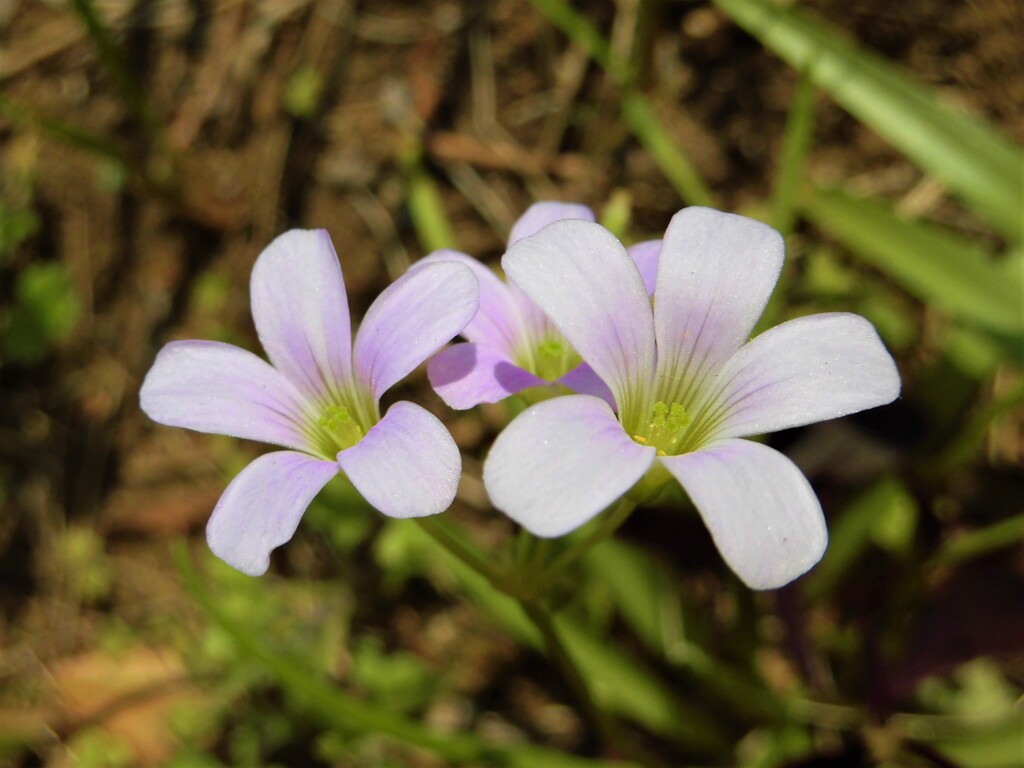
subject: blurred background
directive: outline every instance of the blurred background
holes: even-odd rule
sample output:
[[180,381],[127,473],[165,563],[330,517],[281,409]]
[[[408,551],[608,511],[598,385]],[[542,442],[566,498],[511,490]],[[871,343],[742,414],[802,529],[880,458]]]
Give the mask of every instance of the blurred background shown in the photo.
[[[1024,38],[1020,5],[1010,0],[605,1],[107,0],[0,1],[0,766],[597,766],[619,758],[650,766],[1018,766],[1024,764],[1024,472],[1022,468]],[[902,370],[902,399],[866,414],[770,436],[809,476],[829,517],[831,548],[815,571],[776,593],[749,592],[720,560],[701,522],[681,495],[642,509],[567,576],[559,629],[603,710],[618,724],[625,750],[600,738],[513,604],[455,564],[414,526],[387,521],[340,481],[328,485],[263,579],[244,578],[208,555],[202,529],[222,489],[263,447],[154,425],[138,410],[138,386],[162,343],[179,338],[220,339],[260,352],[248,310],[248,274],[260,250],[287,227],[326,227],[334,238],[357,319],[379,291],[427,251],[450,245],[496,264],[513,220],[534,200],[585,202],[627,243],[659,236],[675,210],[700,203],[761,218],[786,234],[789,260],[763,325],[816,311],[856,311],[872,319]],[[489,505],[479,479],[482,451],[510,416],[501,406],[452,413],[432,393],[421,370],[389,396],[420,401],[448,423],[465,456],[465,479],[450,513],[480,546],[497,552],[515,532]]]

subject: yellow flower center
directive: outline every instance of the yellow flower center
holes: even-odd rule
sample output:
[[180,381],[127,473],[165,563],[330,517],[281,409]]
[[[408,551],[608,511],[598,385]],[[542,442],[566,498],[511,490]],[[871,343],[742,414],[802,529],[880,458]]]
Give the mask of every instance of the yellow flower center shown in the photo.
[[332,457],[342,450],[352,447],[360,441],[365,433],[360,425],[353,417],[348,408],[342,405],[330,405],[325,408],[316,423],[320,430],[323,446],[327,454]]
[[675,403],[669,405],[662,401],[658,401],[652,407],[647,421],[638,433],[633,435],[633,439],[638,443],[655,447],[659,456],[673,455],[681,452],[683,435],[691,424],[692,418],[681,404]]

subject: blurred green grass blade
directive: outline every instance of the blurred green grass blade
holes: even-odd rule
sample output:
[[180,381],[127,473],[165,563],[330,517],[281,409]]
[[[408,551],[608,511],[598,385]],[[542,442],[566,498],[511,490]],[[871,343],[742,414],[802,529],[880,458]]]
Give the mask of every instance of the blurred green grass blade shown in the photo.
[[146,90],[136,77],[136,73],[123,48],[113,35],[91,0],[69,0],[69,5],[83,25],[100,61],[114,80],[124,102],[140,122],[150,141],[154,143],[159,142],[162,125]]
[[714,206],[714,196],[693,164],[675,143],[655,114],[646,98],[632,88],[625,78],[628,67],[619,66],[613,60],[610,46],[597,29],[584,17],[578,13],[564,0],[531,0],[534,6],[555,26],[586,51],[589,55],[623,90],[620,99],[620,108],[624,119],[635,136],[656,161],[664,174],[687,204]]
[[445,210],[440,191],[424,164],[422,143],[417,141],[404,149],[399,158],[405,177],[406,191],[410,217],[421,245],[425,253],[443,249],[457,249],[458,242]]
[[[563,612],[555,616],[554,624],[568,651],[594,692],[600,706],[616,714],[627,717],[651,731],[700,749],[718,750],[724,743],[715,722],[702,711],[681,701],[654,675],[574,617]],[[421,563],[431,574],[433,580],[442,582],[433,571],[443,565],[449,577],[454,574],[459,592],[500,623],[520,641],[542,650],[542,639],[517,602],[510,597],[497,591],[478,573],[467,566],[425,533],[419,526],[401,526],[402,538],[420,548]],[[394,524],[389,524],[390,531],[398,530]]]
[[832,524],[829,545],[824,557],[803,582],[804,595],[810,600],[819,600],[833,593],[846,577],[850,574],[861,555],[874,544],[898,553],[905,552],[911,545],[918,515],[917,506],[913,498],[900,480],[894,476],[885,476],[857,497],[842,513],[837,521]]
[[641,548],[610,538],[591,550],[583,559],[587,580],[604,585],[610,592],[614,605],[625,621],[648,647],[676,666],[689,671],[720,699],[729,703],[734,712],[754,720],[773,721],[782,715],[781,704],[773,693],[739,671],[718,662],[685,633],[686,626],[682,597],[661,565],[653,561]]
[[1024,154],[986,122],[942,103],[929,88],[920,84],[896,66],[845,38],[837,31],[796,9],[781,7],[766,0],[714,0],[735,21],[793,67],[810,73],[816,85],[829,93],[843,107],[902,151],[925,171],[935,176],[1013,241],[1024,239]]
[[923,302],[934,305],[969,323],[994,333],[1017,336],[1024,332],[1024,319],[1021,308],[1021,286],[1006,279],[1004,271],[979,244],[924,222],[903,219],[897,216],[886,203],[873,199],[856,197],[839,190],[817,189],[807,194],[803,202],[804,211],[814,224],[841,242],[855,254],[895,280]]
[[811,141],[814,122],[814,107],[817,90],[808,71],[804,70],[801,74],[787,120],[779,162],[773,184],[772,203],[772,224],[784,237],[791,234],[797,214],[797,198]]
[[[391,710],[353,696],[322,678],[302,660],[276,652],[251,631],[244,619],[228,608],[224,600],[212,594],[195,568],[184,545],[178,545],[173,552],[176,568],[183,587],[214,623],[229,635],[241,651],[272,673],[286,690],[310,709],[324,725],[346,732],[359,731],[385,734],[405,743],[427,749],[446,759],[449,764],[464,764],[506,766],[510,768],[532,768],[536,766],[567,766],[571,768],[611,768],[605,761],[574,757],[557,751],[530,745],[492,745],[474,735],[438,732]],[[628,763],[615,762],[616,767],[631,768]]]
[[321,717],[327,723],[340,725],[345,731],[357,730],[387,734],[404,742],[423,747],[458,762],[480,759],[488,751],[482,745],[461,735],[449,736],[433,732],[388,710],[379,709],[329,684],[299,661],[274,652],[249,631],[244,621],[234,616],[207,589],[191,562],[186,548],[181,544],[174,550],[175,562],[182,583],[186,590],[211,619],[226,632],[243,652],[273,673],[280,683]]
[[988,553],[994,550],[1015,545],[1024,539],[1024,513],[974,531],[956,536],[945,543],[935,559],[946,566],[960,563]]
[[647,100],[638,92],[628,92],[621,95],[620,106],[623,117],[633,133],[658,164],[663,173],[684,200],[691,205],[714,206],[714,198],[692,163],[673,141],[656,116]]

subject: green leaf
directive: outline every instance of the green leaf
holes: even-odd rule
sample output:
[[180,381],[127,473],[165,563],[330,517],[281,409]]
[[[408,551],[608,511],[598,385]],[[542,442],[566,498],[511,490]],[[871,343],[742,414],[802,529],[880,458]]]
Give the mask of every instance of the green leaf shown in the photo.
[[[322,724],[343,733],[375,733],[432,751],[452,765],[467,763],[521,768],[541,766],[578,766],[582,768],[611,768],[607,761],[578,758],[541,747],[493,744],[471,733],[446,733],[404,716],[390,708],[357,698],[344,688],[333,684],[309,665],[308,658],[281,652],[270,645],[262,633],[253,631],[249,614],[252,609],[252,601],[232,607],[216,596],[192,564],[185,545],[174,549],[175,564],[182,585],[213,623],[221,629],[244,656],[250,658],[271,674],[284,689]],[[614,763],[618,766],[635,768],[627,763]]]
[[1019,149],[984,121],[944,104],[929,88],[917,82],[900,68],[847,39],[841,33],[796,9],[781,7],[766,0],[714,0],[735,21],[793,67],[808,73],[817,86],[828,92],[840,105],[899,149],[924,170],[934,175],[1001,231],[1010,241],[1020,241],[1024,235],[1021,213],[1024,209],[1024,157]]
[[[617,714],[628,717],[653,732],[702,749],[718,749],[722,744],[722,737],[712,719],[700,709],[678,698],[662,680],[596,632],[578,616],[564,610],[555,617],[554,624],[568,651],[584,678],[591,687],[600,706]],[[387,525],[391,529],[402,527],[406,546],[419,547],[419,555],[406,551],[406,563],[417,563],[426,568],[432,581],[439,583],[450,582],[453,575],[461,593],[502,625],[519,640],[539,649],[543,647],[542,639],[517,602],[507,595],[497,591],[478,573],[471,569],[431,538],[418,526],[405,525],[400,522]]]
[[803,204],[806,215],[820,228],[844,244],[852,253],[888,275],[925,303],[932,304],[969,323],[999,334],[1020,335],[1024,330],[1021,302],[1021,286],[1006,278],[1006,268],[999,265],[981,245],[927,223],[899,218],[883,201],[856,197],[839,190],[819,189],[806,195]]
[[30,264],[17,277],[14,305],[4,334],[0,340],[5,357],[26,364],[33,364],[44,358],[51,348],[69,335],[77,321],[79,306],[70,279],[64,266],[56,263]]
[[8,206],[0,199],[0,257],[19,245],[23,241],[32,236],[38,231],[40,224],[38,215],[32,209],[16,209]]
[[286,84],[283,95],[283,103],[286,110],[296,118],[309,118],[315,113],[319,106],[324,88],[324,77],[316,70],[307,66],[296,70],[289,78]]

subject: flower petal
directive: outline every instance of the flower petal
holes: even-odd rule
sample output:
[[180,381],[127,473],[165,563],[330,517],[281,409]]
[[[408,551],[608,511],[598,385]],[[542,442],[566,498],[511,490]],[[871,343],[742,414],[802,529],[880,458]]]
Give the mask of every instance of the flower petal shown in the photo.
[[208,543],[214,554],[239,571],[254,576],[263,574],[268,567],[270,551],[291,539],[303,514],[315,496],[339,470],[334,462],[315,459],[302,453],[282,451],[263,455],[252,462],[231,482],[216,505],[206,529]]
[[253,268],[250,287],[252,312],[260,340],[271,362],[305,394],[329,396],[345,387],[351,379],[351,332],[346,293],[338,258],[326,230],[292,230],[279,236],[260,254]]
[[447,261],[420,266],[409,271],[384,290],[369,308],[356,336],[353,355],[355,372],[359,381],[370,390],[375,399],[418,366],[462,330],[477,312],[479,291],[478,283],[471,270],[462,264]]
[[163,424],[270,443],[307,451],[310,444],[300,425],[304,422],[302,397],[294,385],[278,371],[256,355],[232,345],[207,341],[174,341],[164,346],[157,356],[141,387],[140,404],[143,411],[153,420]]
[[586,362],[580,364],[555,381],[578,394],[585,394],[601,398],[614,410],[616,406],[614,397],[607,385],[593,370]]
[[726,439],[693,453],[661,458],[663,464],[685,489],[704,520],[723,558],[748,586],[755,589],[771,589],[783,586],[805,572],[819,561],[827,545],[827,532],[820,505],[807,480],[791,460],[772,448],[746,440]]
[[338,463],[355,487],[371,505],[386,515],[398,518],[420,517],[440,513],[450,506],[455,497],[461,473],[461,456],[453,439],[442,423],[433,415],[420,406],[407,401],[399,401],[392,405],[382,420],[375,425],[360,442],[338,454]]
[[585,205],[547,201],[533,203],[514,224],[510,233],[508,243],[509,247],[520,239],[532,236],[548,225],[556,221],[571,219],[583,220],[591,222],[595,222],[595,217],[591,209]]
[[654,332],[650,302],[639,273],[623,247],[613,235],[597,224],[575,220],[555,222],[534,236],[520,241],[511,247],[502,260],[506,273],[548,316],[581,356],[609,386],[622,413],[644,397],[654,365]]
[[570,395],[541,402],[529,408],[514,419],[497,437],[484,465],[484,483],[494,505],[535,535],[552,538],[568,533],[592,518],[630,489],[645,473],[655,459],[655,450],[635,442],[626,434],[605,402],[592,396]]
[[429,361],[427,370],[431,386],[449,407],[461,410],[471,408],[481,403],[496,403],[528,387],[546,385],[545,381],[512,363],[504,356],[490,347],[472,343],[459,343],[442,350]]
[[900,377],[894,362],[869,321],[854,314],[830,313],[794,319],[765,332],[743,347],[726,365],[720,377],[724,390],[721,396],[723,421],[715,436],[737,437],[780,430],[838,417],[891,402],[900,392]]
[[633,260],[643,280],[648,295],[653,296],[655,292],[659,258],[664,240],[651,240],[638,243],[628,247],[627,252]]
[[668,227],[659,259],[654,313],[658,350],[658,380],[665,399],[686,403],[693,388],[699,386],[747,340],[777,281],[784,257],[784,242],[776,231],[755,220],[706,208],[692,207],[676,213]]
[[503,352],[510,358],[514,356],[523,336],[519,315],[519,303],[512,293],[509,286],[495,272],[479,261],[465,254],[451,250],[440,250],[431,253],[414,264],[413,268],[438,262],[455,261],[471,269],[479,284],[479,308],[475,316],[461,331],[461,335],[470,341],[487,345]]

